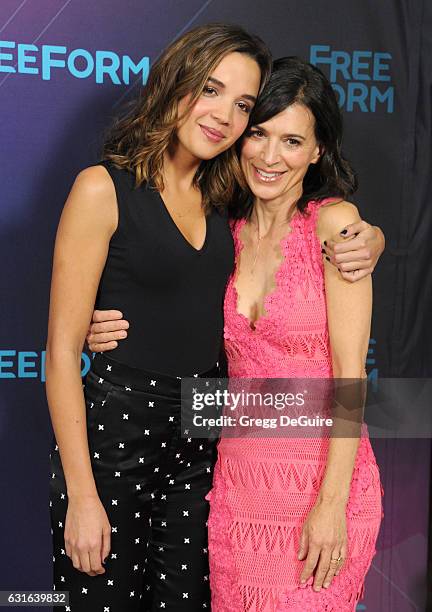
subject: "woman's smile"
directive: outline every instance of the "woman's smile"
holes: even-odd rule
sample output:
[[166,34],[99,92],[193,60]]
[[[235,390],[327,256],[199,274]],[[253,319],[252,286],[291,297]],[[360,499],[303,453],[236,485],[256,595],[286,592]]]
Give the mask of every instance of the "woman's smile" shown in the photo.
[[287,171],[267,171],[261,168],[256,167],[254,164],[251,164],[253,169],[253,175],[256,180],[267,183],[270,182],[275,182],[281,179],[281,178]]

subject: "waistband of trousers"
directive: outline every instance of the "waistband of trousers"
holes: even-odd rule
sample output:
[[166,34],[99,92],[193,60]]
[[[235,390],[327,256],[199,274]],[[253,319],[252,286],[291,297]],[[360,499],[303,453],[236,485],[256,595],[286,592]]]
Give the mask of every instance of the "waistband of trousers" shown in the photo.
[[136,368],[115,360],[103,353],[97,353],[91,361],[90,371],[102,378],[116,385],[123,386],[129,390],[137,390],[152,393],[157,393],[162,391],[168,394],[179,394],[181,391],[181,386],[182,378],[216,378],[221,376],[220,368],[218,363],[205,372],[201,372],[195,373],[190,376],[178,377],[167,374],[145,369]]

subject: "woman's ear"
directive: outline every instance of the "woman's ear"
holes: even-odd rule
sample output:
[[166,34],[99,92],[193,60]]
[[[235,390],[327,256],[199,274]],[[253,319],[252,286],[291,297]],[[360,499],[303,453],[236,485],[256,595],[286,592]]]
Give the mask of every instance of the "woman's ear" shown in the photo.
[[316,164],[321,158],[324,151],[324,146],[318,143],[314,152],[311,162],[312,164]]

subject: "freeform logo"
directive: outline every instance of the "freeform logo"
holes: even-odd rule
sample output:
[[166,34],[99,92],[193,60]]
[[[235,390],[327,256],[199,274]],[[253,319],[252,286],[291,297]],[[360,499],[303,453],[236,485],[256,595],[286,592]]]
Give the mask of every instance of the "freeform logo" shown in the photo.
[[392,55],[386,52],[375,52],[370,50],[349,52],[338,50],[332,50],[329,45],[310,45],[310,62],[322,70],[322,66],[328,66],[327,74],[338,97],[340,107],[349,112],[357,110],[364,112],[375,112],[382,106],[388,114],[394,112],[394,87],[391,83],[390,66]]
[[137,63],[127,55],[119,56],[116,52],[105,50],[98,50],[93,53],[84,49],[75,49],[69,52],[66,46],[46,45],[39,47],[33,44],[19,43],[13,41],[0,41],[0,73],[17,73],[29,75],[41,75],[43,80],[50,80],[55,73],[54,70],[67,70],[72,77],[80,79],[93,78],[97,84],[102,84],[108,81],[116,85],[130,84],[130,75],[141,75],[143,85],[147,82],[150,65],[149,57],[143,56]]
[[[33,351],[0,350],[0,379],[14,379],[18,378],[31,379],[38,379],[42,382],[45,382],[45,369],[46,351],[37,352]],[[85,376],[89,370],[91,363],[90,357],[86,353],[82,353],[81,366],[81,376]]]

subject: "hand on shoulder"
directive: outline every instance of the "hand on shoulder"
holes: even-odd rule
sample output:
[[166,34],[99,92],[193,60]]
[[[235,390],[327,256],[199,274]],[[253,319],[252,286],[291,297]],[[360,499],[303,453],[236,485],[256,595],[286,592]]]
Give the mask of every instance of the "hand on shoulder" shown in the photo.
[[317,233],[321,242],[332,238],[336,241],[345,241],[344,237],[340,236],[340,232],[348,225],[362,221],[357,208],[353,203],[343,200],[344,201],[333,202],[323,205],[318,212]]
[[322,245],[325,260],[337,267],[344,280],[354,283],[368,276],[372,273],[385,246],[385,238],[380,228],[371,225],[361,219],[356,206],[350,202],[341,201],[324,205],[319,211],[317,227],[317,233]]

